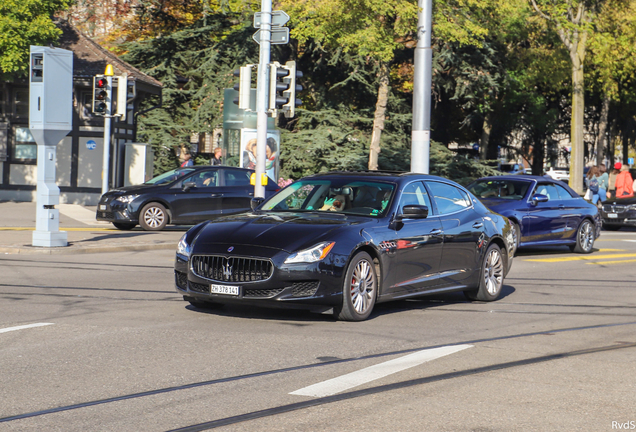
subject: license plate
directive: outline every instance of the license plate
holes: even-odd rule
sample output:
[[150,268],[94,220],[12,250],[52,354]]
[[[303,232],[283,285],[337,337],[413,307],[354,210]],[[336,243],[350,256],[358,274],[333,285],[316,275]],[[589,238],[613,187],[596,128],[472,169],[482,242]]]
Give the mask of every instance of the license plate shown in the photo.
[[237,286],[219,285],[215,284],[211,284],[210,289],[211,294],[219,294],[237,296],[239,295],[239,287]]
[[99,205],[99,210],[106,210],[107,206],[105,205]]
[[610,213],[606,216],[608,216],[608,218],[616,218],[619,216],[615,213]]

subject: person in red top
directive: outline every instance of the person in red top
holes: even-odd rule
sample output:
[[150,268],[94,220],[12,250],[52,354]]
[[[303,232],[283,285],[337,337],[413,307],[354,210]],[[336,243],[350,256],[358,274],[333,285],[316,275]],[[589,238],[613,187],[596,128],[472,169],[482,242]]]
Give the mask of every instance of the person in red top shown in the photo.
[[620,173],[617,175],[615,187],[616,187],[616,198],[629,197],[633,197],[634,193],[633,188],[633,180],[631,175],[629,171],[629,166],[623,165],[620,170]]

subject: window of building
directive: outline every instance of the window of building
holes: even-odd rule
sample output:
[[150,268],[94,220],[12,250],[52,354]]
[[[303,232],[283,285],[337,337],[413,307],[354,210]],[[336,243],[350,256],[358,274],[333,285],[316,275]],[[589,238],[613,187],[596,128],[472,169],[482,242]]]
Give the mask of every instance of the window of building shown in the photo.
[[15,89],[13,92],[13,113],[16,118],[22,118],[27,119],[29,114],[29,88],[23,88],[21,89]]
[[80,118],[85,121],[89,121],[96,118],[92,112],[93,94],[90,92],[81,92],[81,101]]
[[28,127],[15,127],[15,136],[12,159],[17,160],[27,161],[31,160],[36,160],[37,156],[37,145]]

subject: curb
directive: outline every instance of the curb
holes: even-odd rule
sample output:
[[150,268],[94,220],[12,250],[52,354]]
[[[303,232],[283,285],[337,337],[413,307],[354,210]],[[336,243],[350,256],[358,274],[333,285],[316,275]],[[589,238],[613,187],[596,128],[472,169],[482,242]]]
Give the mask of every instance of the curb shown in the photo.
[[93,253],[103,253],[133,251],[162,250],[176,250],[176,242],[162,242],[162,243],[139,245],[125,245],[107,246],[85,247],[75,246],[71,243],[65,247],[54,247],[50,248],[25,245],[4,247],[0,247],[0,254],[38,255],[67,255]]

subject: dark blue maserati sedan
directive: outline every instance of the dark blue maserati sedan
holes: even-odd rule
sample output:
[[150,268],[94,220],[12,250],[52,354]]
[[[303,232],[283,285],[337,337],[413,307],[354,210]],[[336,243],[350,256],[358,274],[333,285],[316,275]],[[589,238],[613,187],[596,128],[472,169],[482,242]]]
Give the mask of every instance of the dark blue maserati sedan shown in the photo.
[[513,229],[506,218],[491,211],[463,187],[451,181],[435,176],[373,172],[337,172],[315,175],[296,181],[265,201],[255,197],[252,212],[217,218],[192,227],[179,241],[175,262],[175,283],[177,292],[195,307],[232,303],[292,307],[304,309],[332,309],[336,318],[351,321],[368,319],[376,303],[443,292],[462,291],[471,300],[494,301],[500,296],[504,279],[511,266],[514,253]]
[[595,239],[599,237],[602,224],[597,207],[582,198],[564,182],[547,177],[525,175],[497,176],[481,178],[466,186],[482,203],[495,212],[505,216],[509,219],[514,228],[517,248],[527,246],[568,245],[573,252],[584,253],[592,252]]

